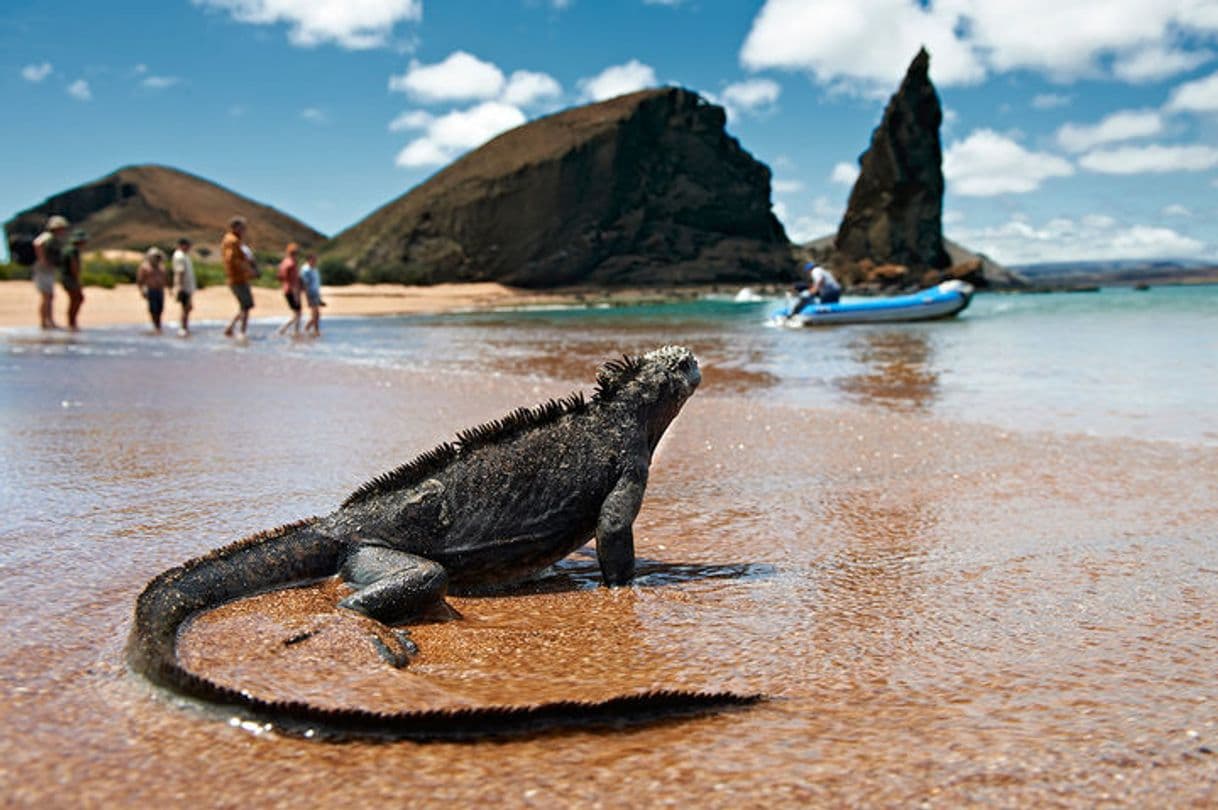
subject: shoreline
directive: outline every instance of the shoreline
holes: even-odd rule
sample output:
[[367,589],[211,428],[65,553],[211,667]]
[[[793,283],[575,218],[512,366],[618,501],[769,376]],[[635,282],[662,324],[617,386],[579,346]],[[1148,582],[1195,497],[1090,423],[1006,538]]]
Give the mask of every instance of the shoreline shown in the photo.
[[[573,302],[577,297],[514,289],[495,283],[471,283],[414,287],[388,284],[376,285],[361,284],[323,288],[323,299],[327,305],[322,311],[322,323],[329,317],[434,314],[458,310]],[[145,325],[150,323],[146,305],[134,284],[122,284],[113,288],[85,287],[85,302],[80,313],[80,324],[83,331],[92,327]],[[36,311],[38,297],[30,281],[0,281],[0,328],[37,327]],[[228,287],[211,286],[195,292],[191,320],[196,323],[227,321],[236,313],[236,303]],[[288,318],[291,313],[278,289],[253,287],[254,305],[251,319]],[[166,328],[177,328],[181,309],[170,290],[167,294],[163,323]],[[66,325],[67,296],[58,285],[52,305],[56,321],[61,327]],[[302,313],[307,320],[309,309],[305,307]]]
[[[472,282],[416,286],[397,284],[355,284],[343,286],[323,286],[322,322],[331,317],[420,315],[537,306],[621,306],[662,303],[701,298],[708,294],[733,294],[740,288],[720,285],[673,288],[614,288],[572,287],[538,290],[511,287],[495,282]],[[134,284],[120,284],[111,289],[87,286],[79,320],[83,331],[93,327],[149,325],[150,321],[145,302]],[[29,280],[0,281],[0,329],[37,328],[37,294]],[[216,285],[195,292],[191,323],[226,322],[236,313],[236,303],[228,287]],[[287,319],[290,313],[282,294],[277,288],[252,287],[255,305],[250,319]],[[177,328],[181,309],[172,292],[167,290],[163,326]],[[67,294],[57,284],[52,306],[57,325],[66,326]],[[303,317],[307,320],[309,308],[303,307]]]

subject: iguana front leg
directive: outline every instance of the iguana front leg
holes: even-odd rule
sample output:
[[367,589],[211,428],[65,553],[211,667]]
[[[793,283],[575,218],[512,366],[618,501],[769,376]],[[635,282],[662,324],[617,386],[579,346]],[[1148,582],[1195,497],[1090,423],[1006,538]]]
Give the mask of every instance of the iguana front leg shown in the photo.
[[385,624],[400,623],[420,615],[430,606],[442,600],[447,590],[448,576],[443,566],[426,558],[381,546],[363,545],[351,552],[343,563],[340,573],[344,580],[359,589],[339,602],[340,606],[360,612]]
[[607,585],[616,586],[627,584],[633,578],[635,561],[632,526],[642,503],[648,478],[649,462],[646,456],[641,456],[629,464],[601,506],[596,531],[598,560],[604,581]]

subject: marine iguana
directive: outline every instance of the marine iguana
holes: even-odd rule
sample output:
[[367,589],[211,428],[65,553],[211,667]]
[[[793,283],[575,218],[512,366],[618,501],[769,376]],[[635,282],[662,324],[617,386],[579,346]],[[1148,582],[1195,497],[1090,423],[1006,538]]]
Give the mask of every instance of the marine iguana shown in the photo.
[[595,538],[602,578],[609,587],[627,584],[634,576],[633,522],[641,506],[653,453],[665,430],[702,379],[695,357],[686,348],[670,346],[603,364],[597,373],[597,388],[589,400],[581,391],[476,427],[360,487],[329,516],[307,519],[250,537],[169,570],[153,579],[138,598],[126,656],[132,669],[158,685],[209,704],[231,707],[284,733],[329,738],[366,737],[428,739],[460,739],[523,734],[560,727],[613,726],[755,702],[759,696],[665,690],[588,702],[557,701],[532,705],[383,713],[354,709],[325,709],[301,702],[272,702],[213,682],[186,669],[176,657],[178,630],[195,615],[234,599],[338,574],[355,591],[338,603],[387,624],[405,623],[443,600],[449,583],[456,588],[500,585],[528,578]]

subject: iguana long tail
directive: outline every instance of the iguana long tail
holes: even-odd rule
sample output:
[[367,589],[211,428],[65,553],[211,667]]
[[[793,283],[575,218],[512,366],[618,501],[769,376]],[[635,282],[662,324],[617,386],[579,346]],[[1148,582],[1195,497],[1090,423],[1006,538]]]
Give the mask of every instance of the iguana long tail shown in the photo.
[[345,548],[315,528],[315,520],[306,520],[248,538],[161,574],[149,583],[138,599],[127,654],[130,667],[159,686],[215,706],[232,707],[245,716],[287,734],[328,739],[366,738],[430,740],[520,736],[564,728],[617,727],[755,703],[761,696],[721,692],[710,693],[667,690],[615,697],[596,702],[555,701],[532,705],[380,713],[357,709],[327,709],[296,701],[270,702],[216,683],[187,670],[177,659],[176,644],[179,630],[194,615],[240,597],[335,574]]

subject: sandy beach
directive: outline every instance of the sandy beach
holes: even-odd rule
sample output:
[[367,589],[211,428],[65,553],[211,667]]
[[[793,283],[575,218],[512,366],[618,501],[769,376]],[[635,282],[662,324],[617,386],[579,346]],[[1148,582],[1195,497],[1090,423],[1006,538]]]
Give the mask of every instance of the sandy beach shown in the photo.
[[[73,341],[12,333],[0,371],[5,430],[1,432],[0,629],[7,640],[0,658],[0,793],[11,806],[278,806],[343,802],[431,807],[814,806],[1211,806],[1218,798],[1218,700],[1213,675],[1218,593],[1218,446],[1002,427],[936,415],[945,382],[933,377],[935,342],[865,344],[885,380],[852,383],[848,409],[776,401],[784,383],[731,362],[739,337],[712,338],[687,320],[633,320],[615,315],[546,319],[498,315],[397,322],[352,319],[321,342],[260,340],[240,346],[211,333],[190,341],[148,339],[133,329],[96,330]],[[635,530],[640,576],[632,588],[604,589],[589,545],[540,582],[500,595],[450,598],[461,619],[411,628],[421,652],[405,670],[388,668],[368,642],[368,621],[334,606],[342,587],[332,581],[238,600],[193,622],[178,644],[187,665],[219,681],[269,698],[388,709],[596,698],[662,687],[765,693],[761,706],[669,724],[474,744],[319,743],[279,736],[158,693],[126,669],[123,652],[135,596],[159,572],[258,530],[333,509],[354,487],[473,425],[591,383],[595,362],[659,338],[695,343],[704,361],[704,383],[660,445]],[[382,340],[390,357],[419,357],[420,368],[351,361],[322,350],[368,351]],[[967,369],[958,364],[934,372],[946,379]]]
[[[348,316],[374,316],[431,313],[502,306],[521,306],[571,299],[571,295],[550,294],[514,289],[495,283],[471,283],[467,284],[444,284],[426,287],[387,284],[377,285],[359,284],[341,287],[323,287],[324,317]],[[80,315],[81,327],[147,324],[149,320],[146,304],[134,284],[122,284],[111,289],[85,287],[85,302]],[[0,285],[0,329],[36,325],[37,293],[29,281],[2,281]],[[192,322],[227,321],[236,311],[235,299],[228,287],[214,286],[197,291],[194,297]],[[290,311],[278,289],[255,287],[253,318],[288,318]],[[67,297],[61,288],[57,288],[53,305],[56,322],[63,326],[66,322]],[[168,295],[163,324],[176,329],[181,307]]]

